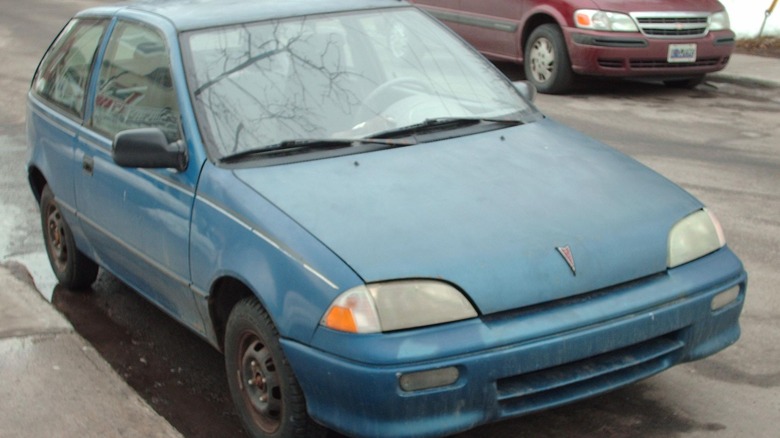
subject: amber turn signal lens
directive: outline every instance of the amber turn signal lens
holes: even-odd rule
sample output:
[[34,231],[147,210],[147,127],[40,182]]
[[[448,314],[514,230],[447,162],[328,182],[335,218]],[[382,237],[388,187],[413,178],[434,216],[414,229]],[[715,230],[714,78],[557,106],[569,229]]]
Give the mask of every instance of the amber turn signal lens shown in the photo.
[[582,27],[591,27],[592,23],[590,18],[587,14],[580,13],[576,15],[576,20],[578,25]]
[[325,318],[326,326],[332,329],[353,333],[357,333],[358,331],[356,322],[350,309],[342,307],[332,307]]

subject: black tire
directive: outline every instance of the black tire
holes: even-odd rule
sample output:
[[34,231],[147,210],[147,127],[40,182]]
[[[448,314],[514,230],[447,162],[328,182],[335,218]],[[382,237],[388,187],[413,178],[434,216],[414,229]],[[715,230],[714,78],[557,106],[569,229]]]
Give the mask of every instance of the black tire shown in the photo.
[[571,91],[573,87],[575,76],[572,69],[567,47],[562,32],[556,24],[544,24],[533,30],[525,46],[524,53],[524,67],[526,79],[534,85],[539,92],[549,94],[563,94]]
[[47,184],[42,191],[40,201],[41,223],[46,251],[52,268],[59,282],[63,287],[75,291],[87,290],[98,276],[98,265],[76,248],[75,242],[70,228],[62,214],[50,188]]
[[674,80],[668,80],[663,83],[668,87],[672,88],[687,89],[692,89],[704,82],[705,75],[700,75],[689,78]]
[[304,395],[286,359],[278,341],[279,335],[269,316],[254,297],[249,297],[236,304],[228,319],[225,337],[225,360],[229,386],[233,401],[244,426],[251,436],[258,438],[276,437],[281,438],[306,437],[319,437],[325,435],[326,430],[312,421],[307,413]]

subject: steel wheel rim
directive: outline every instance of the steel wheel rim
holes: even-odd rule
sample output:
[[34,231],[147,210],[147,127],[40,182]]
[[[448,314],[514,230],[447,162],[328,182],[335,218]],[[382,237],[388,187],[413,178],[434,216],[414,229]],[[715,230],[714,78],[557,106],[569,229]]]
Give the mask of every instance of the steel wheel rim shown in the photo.
[[48,250],[52,260],[56,266],[57,270],[61,272],[65,270],[68,259],[68,248],[65,236],[65,222],[61,214],[56,206],[50,206],[47,212],[46,229],[47,244]]
[[273,433],[278,429],[281,423],[283,406],[280,380],[277,367],[269,349],[255,333],[247,332],[241,336],[240,347],[238,351],[239,368],[237,372],[244,403],[257,425],[267,433]]
[[529,53],[530,63],[530,68],[533,79],[540,83],[550,80],[554,72],[555,66],[555,53],[553,44],[548,38],[538,38],[533,44]]

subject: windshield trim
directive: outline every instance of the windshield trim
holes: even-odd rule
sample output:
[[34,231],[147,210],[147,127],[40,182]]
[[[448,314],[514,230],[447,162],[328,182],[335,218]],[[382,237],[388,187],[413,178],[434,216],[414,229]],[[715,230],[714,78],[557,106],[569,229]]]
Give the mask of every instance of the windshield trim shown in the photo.
[[[300,154],[293,151],[276,155],[272,154],[272,149],[265,155],[262,150],[255,154],[235,161],[220,159],[215,163],[218,167],[231,168],[270,167],[280,165],[353,155],[382,151],[404,147],[414,147],[446,140],[508,129],[520,128],[524,125],[536,122],[546,118],[540,113],[531,120],[509,124],[488,122],[456,127],[451,129],[428,132],[391,139],[371,139],[377,141],[370,141],[350,140],[356,145],[337,148],[316,149]],[[384,140],[398,141],[394,144],[384,143]],[[359,165],[357,160],[355,165]]]
[[245,150],[231,155],[227,155],[220,158],[220,162],[225,163],[230,163],[266,157],[298,154],[314,150],[331,150],[345,148],[352,148],[364,145],[369,145],[374,144],[389,147],[411,146],[417,143],[412,140],[406,140],[375,138],[327,138],[323,139],[314,138],[306,139],[286,140],[273,145],[255,149]]

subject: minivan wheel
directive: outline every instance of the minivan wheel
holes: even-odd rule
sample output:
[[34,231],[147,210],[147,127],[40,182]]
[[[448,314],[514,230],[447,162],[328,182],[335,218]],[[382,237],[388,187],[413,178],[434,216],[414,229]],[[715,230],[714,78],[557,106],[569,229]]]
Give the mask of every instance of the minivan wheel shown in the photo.
[[259,438],[276,437],[284,438],[301,437],[317,437],[325,435],[326,430],[312,421],[308,416],[304,396],[278,342],[279,335],[269,316],[254,297],[249,297],[236,304],[228,319],[225,337],[225,360],[229,386],[232,398],[242,422],[251,436]]
[[563,35],[559,27],[554,24],[545,24],[536,28],[531,34],[525,47],[524,60],[524,68],[527,80],[536,86],[539,92],[550,94],[562,94],[572,90],[574,79],[574,75]]
[[46,185],[41,193],[40,204],[41,222],[46,251],[52,268],[60,284],[65,288],[76,291],[87,289],[97,279],[98,265],[77,249],[71,230],[57,204],[51,189]]

